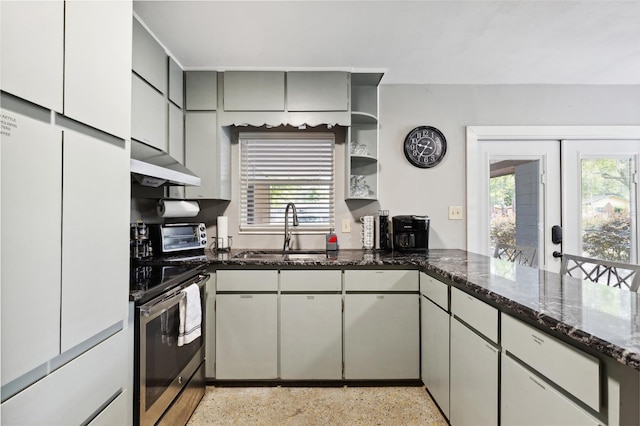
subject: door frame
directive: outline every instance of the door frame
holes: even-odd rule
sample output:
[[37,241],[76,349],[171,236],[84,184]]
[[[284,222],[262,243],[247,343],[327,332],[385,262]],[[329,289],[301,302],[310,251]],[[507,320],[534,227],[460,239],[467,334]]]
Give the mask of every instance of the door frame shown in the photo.
[[488,188],[476,192],[477,176],[481,169],[478,161],[479,149],[478,143],[485,140],[573,140],[614,139],[623,140],[640,138],[640,126],[631,125],[629,126],[466,126],[466,133],[466,228],[466,247],[469,252],[481,253],[485,251],[479,246],[482,240],[479,236],[479,230],[478,221],[480,204],[479,200],[488,198]]

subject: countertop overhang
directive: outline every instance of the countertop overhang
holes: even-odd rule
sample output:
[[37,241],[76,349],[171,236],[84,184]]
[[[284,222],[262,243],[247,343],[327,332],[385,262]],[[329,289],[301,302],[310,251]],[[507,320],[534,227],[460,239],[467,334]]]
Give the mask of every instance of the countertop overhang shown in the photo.
[[640,294],[589,282],[461,250],[433,249],[425,253],[407,253],[358,250],[340,250],[332,257],[309,259],[237,259],[233,257],[242,250],[208,254],[209,262],[214,269],[239,268],[319,269],[326,268],[415,268],[432,275],[496,307],[501,311],[524,320],[551,334],[592,351],[609,357],[640,372]]

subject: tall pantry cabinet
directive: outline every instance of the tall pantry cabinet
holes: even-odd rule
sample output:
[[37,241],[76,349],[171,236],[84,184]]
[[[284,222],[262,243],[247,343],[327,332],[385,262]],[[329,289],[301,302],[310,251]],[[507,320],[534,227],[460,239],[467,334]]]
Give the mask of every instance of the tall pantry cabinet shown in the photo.
[[131,34],[132,6],[130,1],[65,2],[61,1],[23,2],[0,1],[1,100],[0,168],[1,200],[1,239],[2,391],[1,424],[92,424],[107,420],[119,424],[130,423],[127,382],[128,360],[128,235],[130,178],[129,173]]

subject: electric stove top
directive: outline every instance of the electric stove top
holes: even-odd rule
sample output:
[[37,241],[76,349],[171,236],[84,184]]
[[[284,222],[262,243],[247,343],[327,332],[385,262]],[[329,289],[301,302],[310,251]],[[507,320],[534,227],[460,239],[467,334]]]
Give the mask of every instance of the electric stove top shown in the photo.
[[198,274],[206,272],[206,264],[192,265],[178,265],[174,264],[162,265],[141,263],[143,264],[132,264],[130,268],[130,301],[135,301],[138,305],[146,302],[177,286]]

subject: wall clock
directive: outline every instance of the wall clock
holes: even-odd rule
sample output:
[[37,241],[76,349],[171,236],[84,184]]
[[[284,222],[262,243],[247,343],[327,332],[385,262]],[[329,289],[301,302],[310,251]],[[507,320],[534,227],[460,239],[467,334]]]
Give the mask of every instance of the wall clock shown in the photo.
[[447,148],[446,139],[441,131],[431,126],[419,126],[410,131],[407,135],[404,141],[404,153],[408,161],[413,165],[420,168],[430,168],[439,164],[443,159],[446,153]]

